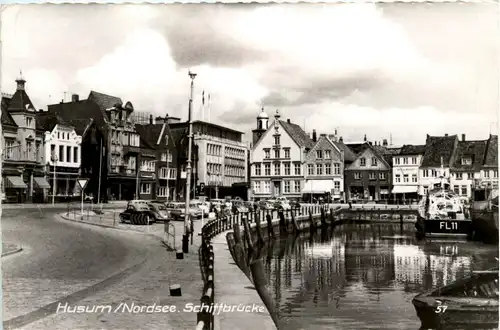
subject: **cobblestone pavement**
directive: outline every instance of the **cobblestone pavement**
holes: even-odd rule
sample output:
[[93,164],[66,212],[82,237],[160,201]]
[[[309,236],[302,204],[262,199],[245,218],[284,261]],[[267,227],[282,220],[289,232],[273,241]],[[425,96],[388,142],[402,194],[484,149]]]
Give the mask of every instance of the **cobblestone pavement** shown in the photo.
[[[189,246],[189,253],[184,255],[184,259],[177,260],[174,252],[168,252],[165,247],[152,250],[145,262],[138,271],[107,289],[86,297],[72,305],[88,306],[88,308],[99,305],[111,306],[113,312],[79,314],[69,313],[56,313],[21,328],[26,330],[45,329],[113,329],[154,329],[171,330],[194,329],[196,325],[196,313],[182,311],[186,303],[198,304],[201,296],[203,285],[199,265],[198,251],[200,240],[199,235],[193,235],[194,244]],[[170,313],[142,313],[114,312],[120,305],[125,303],[130,305],[171,305],[176,306],[178,312]],[[169,286],[174,284],[180,284],[182,292],[182,297],[170,297]],[[196,221],[194,225],[196,233],[201,229],[201,221]],[[182,234],[182,222],[174,222],[176,226]]]

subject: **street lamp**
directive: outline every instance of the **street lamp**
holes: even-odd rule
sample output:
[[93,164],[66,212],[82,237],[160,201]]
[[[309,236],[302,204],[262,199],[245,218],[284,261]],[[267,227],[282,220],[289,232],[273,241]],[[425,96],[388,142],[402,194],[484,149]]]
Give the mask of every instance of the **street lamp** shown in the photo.
[[188,156],[186,169],[187,173],[186,178],[186,187],[185,192],[186,196],[185,199],[186,203],[185,208],[185,213],[184,230],[182,242],[182,247],[183,253],[189,253],[189,242],[190,220],[190,201],[191,179],[191,164],[192,142],[192,108],[194,88],[194,80],[198,74],[190,72],[189,70],[188,74],[191,80],[190,89],[190,94],[188,114]]
[[[51,155],[51,160],[53,163],[53,179],[52,198],[52,205],[56,204],[55,203],[56,184],[56,166],[58,159],[58,157],[54,150]],[[83,195],[83,191],[82,189],[82,193]]]

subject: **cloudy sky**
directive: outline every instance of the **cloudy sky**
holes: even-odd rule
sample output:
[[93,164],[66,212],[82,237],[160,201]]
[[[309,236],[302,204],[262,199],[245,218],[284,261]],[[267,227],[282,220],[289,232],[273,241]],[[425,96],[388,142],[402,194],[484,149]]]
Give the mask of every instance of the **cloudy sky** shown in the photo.
[[138,110],[187,118],[189,84],[188,69],[198,73],[195,83],[195,118],[202,119],[201,93],[211,94],[210,120],[249,133],[255,126],[255,118],[263,106],[270,116],[278,109],[283,117],[320,133],[332,133],[336,128],[345,140],[360,141],[366,133],[370,141],[392,137],[394,144],[423,143],[427,134],[466,134],[471,139],[485,139],[491,130],[497,134],[499,99],[499,79],[500,29],[498,7],[492,4],[441,3],[437,4],[322,5],[318,4],[278,5],[214,5],[34,5],[9,7],[2,12],[2,92],[14,93],[15,79],[21,68],[27,81],[27,91],[38,109],[62,100],[64,94],[78,93],[82,99],[92,90],[121,97],[125,101],[131,101]]

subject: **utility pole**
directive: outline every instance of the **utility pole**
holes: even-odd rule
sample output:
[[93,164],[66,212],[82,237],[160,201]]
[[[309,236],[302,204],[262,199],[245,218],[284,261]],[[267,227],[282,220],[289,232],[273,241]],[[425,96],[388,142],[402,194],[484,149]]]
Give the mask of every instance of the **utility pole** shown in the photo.
[[190,218],[190,201],[191,179],[191,164],[192,142],[192,108],[194,88],[194,80],[198,74],[190,72],[189,70],[188,74],[191,80],[190,91],[189,107],[188,120],[188,156],[186,169],[187,173],[186,179],[185,200],[186,204],[185,207],[185,211],[184,232],[182,242],[182,247],[183,253],[189,253],[189,244]]
[[97,198],[97,202],[101,204],[101,210],[102,208],[102,204],[100,198],[101,181],[102,179],[102,165],[103,149],[103,145],[102,136],[100,139],[100,155],[99,168],[99,172]]
[[[53,176],[53,180],[52,199],[52,205],[55,205],[56,184],[56,167],[58,159],[57,154],[56,156],[55,150],[53,154],[52,153],[53,171],[54,171]],[[83,190],[82,193],[83,195]]]

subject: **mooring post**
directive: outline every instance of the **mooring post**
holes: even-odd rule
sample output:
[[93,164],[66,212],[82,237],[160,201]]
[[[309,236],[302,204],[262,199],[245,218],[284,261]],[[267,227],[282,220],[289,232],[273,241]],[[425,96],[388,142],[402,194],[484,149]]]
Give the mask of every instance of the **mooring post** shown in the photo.
[[324,208],[321,208],[320,212],[321,226],[324,227],[326,226],[326,219],[325,212]]
[[300,231],[300,228],[297,222],[297,220],[295,216],[293,211],[291,211],[291,219],[293,227],[293,231],[296,233]]
[[260,244],[264,244],[265,241],[263,237],[262,232],[260,217],[259,218],[258,214],[254,214],[256,215],[255,219],[257,235],[258,243]]
[[248,249],[252,251],[254,250],[254,248],[250,230],[250,228],[247,217],[246,216],[242,216],[241,219],[243,223],[244,229],[244,234],[248,245]]
[[284,214],[282,210],[280,210],[279,212],[278,210],[279,225],[280,229],[280,233],[285,232],[287,231],[287,227],[286,220]]
[[273,227],[271,215],[268,213],[267,212],[266,217],[268,233],[268,237],[272,237],[274,240],[275,235],[274,234],[274,229]]

